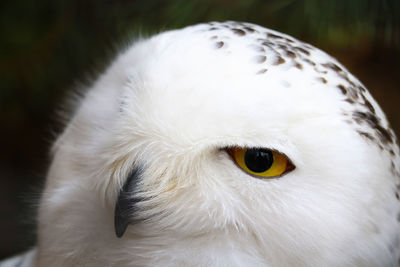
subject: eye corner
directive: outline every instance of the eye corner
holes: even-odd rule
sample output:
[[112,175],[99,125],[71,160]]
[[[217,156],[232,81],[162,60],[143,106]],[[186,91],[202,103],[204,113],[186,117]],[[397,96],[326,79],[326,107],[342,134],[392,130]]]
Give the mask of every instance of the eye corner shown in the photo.
[[296,169],[296,167],[291,160],[291,159],[284,154],[283,154],[287,159],[287,166],[286,170],[283,174],[284,176],[287,172],[288,173]]

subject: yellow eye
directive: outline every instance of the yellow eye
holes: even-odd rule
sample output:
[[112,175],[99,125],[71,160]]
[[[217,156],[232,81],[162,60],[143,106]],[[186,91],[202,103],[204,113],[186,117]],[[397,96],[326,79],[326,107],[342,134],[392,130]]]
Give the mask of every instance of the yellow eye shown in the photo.
[[275,151],[263,148],[246,148],[234,147],[227,150],[239,167],[246,172],[255,176],[264,177],[276,177],[280,176],[285,173],[294,169],[294,166],[285,155]]

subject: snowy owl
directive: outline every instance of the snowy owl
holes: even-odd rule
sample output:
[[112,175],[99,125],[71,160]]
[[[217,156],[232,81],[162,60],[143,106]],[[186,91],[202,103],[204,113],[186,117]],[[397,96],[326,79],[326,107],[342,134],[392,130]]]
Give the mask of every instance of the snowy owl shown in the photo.
[[118,56],[78,102],[71,120],[53,147],[53,158],[39,210],[37,247],[27,256],[38,266],[399,266],[400,250],[400,166],[398,142],[381,109],[364,86],[337,61],[322,51],[287,35],[252,24],[228,21],[206,23],[166,32],[135,42]]

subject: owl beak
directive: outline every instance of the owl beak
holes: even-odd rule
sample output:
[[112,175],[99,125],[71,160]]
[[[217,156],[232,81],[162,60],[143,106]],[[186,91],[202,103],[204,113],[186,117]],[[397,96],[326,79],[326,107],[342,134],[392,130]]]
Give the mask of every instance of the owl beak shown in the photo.
[[114,225],[115,233],[118,238],[121,238],[125,232],[128,226],[133,223],[133,219],[135,214],[138,210],[135,205],[141,200],[133,195],[136,192],[140,174],[139,176],[140,171],[138,169],[134,169],[128,177],[124,185],[120,191],[115,207],[114,216]]

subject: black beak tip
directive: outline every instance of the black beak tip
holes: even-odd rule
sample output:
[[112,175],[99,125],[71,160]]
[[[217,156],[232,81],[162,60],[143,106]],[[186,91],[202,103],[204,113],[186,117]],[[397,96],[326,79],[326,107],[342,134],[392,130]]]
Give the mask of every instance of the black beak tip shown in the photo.
[[123,187],[120,192],[115,206],[114,215],[114,227],[115,233],[118,238],[121,238],[124,234],[128,226],[128,225],[132,223],[132,217],[135,211],[135,204],[141,200],[132,196],[136,189],[136,185],[138,181],[140,172],[139,169],[134,169],[128,177]]
[[114,223],[115,233],[118,238],[121,238],[125,232],[129,224],[125,219],[119,216],[116,216],[115,219]]

